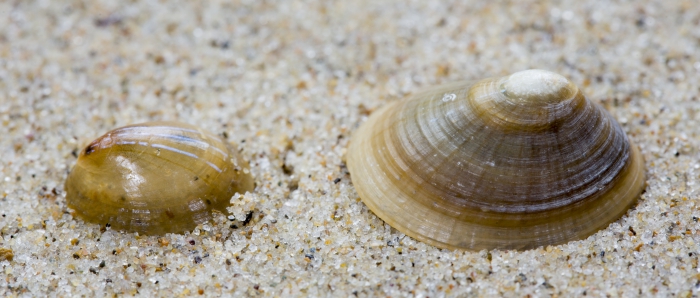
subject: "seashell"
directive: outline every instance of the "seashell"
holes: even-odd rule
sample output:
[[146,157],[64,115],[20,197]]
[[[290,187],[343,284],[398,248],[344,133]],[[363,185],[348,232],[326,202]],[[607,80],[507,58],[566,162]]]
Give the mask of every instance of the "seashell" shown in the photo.
[[582,239],[605,227],[622,216],[636,201],[644,186],[644,162],[636,146],[630,144],[622,128],[602,107],[589,101],[573,83],[558,74],[542,70],[527,70],[503,77],[487,79],[473,83],[454,83],[420,93],[407,100],[392,103],[375,112],[355,133],[347,152],[347,164],[355,187],[362,200],[378,217],[405,234],[438,247],[453,249],[528,249]]
[[212,211],[217,210],[225,214],[231,198],[234,194],[253,190],[254,183],[247,164],[239,157],[235,148],[218,137],[191,125],[175,122],[148,122],[115,129],[98,138],[81,151],[76,164],[66,180],[65,186],[67,204],[80,217],[87,221],[110,226],[115,229],[151,235],[189,231],[212,218]]

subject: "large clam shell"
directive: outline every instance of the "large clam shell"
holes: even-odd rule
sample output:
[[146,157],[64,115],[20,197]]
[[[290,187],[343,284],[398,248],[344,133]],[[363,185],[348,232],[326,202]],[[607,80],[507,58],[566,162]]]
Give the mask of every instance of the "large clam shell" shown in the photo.
[[485,249],[527,249],[585,238],[622,216],[636,201],[644,186],[643,160],[636,146],[631,145],[622,128],[604,109],[588,100],[573,83],[558,74],[542,70],[528,70],[500,78],[487,79],[474,83],[456,83],[440,87],[418,94],[407,100],[392,103],[374,113],[355,133],[347,153],[347,164],[359,196],[374,213],[393,227],[414,238],[442,248]]
[[150,122],[118,128],[107,133],[94,141],[81,151],[76,164],[70,173],[65,184],[67,205],[80,217],[88,221],[110,226],[114,229],[150,234],[176,233],[188,231],[212,218],[212,209],[225,213],[231,198],[236,192],[253,191],[254,183],[246,163],[239,157],[235,148],[218,137],[191,125],[175,122]]

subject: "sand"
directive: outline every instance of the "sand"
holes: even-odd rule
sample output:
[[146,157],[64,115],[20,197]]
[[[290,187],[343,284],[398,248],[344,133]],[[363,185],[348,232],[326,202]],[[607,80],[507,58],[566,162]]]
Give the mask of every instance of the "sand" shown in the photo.
[[[0,296],[193,296],[456,296],[479,297],[500,296],[700,296],[699,248],[700,124],[696,115],[700,109],[700,8],[695,1],[452,1],[350,1],[333,3],[325,1],[207,1],[150,1],[117,5],[110,1],[0,1]],[[592,100],[606,107],[641,150],[647,165],[647,186],[637,205],[618,221],[584,240],[525,251],[454,251],[438,249],[405,236],[376,217],[359,199],[342,159],[354,130],[377,108],[436,84],[502,75],[532,67],[558,72],[575,82]],[[80,150],[92,140],[118,126],[153,120],[175,120],[197,125],[239,145],[258,184],[255,192],[232,198],[231,215],[220,215],[189,233],[146,236],[120,232],[76,219],[66,204],[63,184]],[[239,223],[250,214],[248,224]]]

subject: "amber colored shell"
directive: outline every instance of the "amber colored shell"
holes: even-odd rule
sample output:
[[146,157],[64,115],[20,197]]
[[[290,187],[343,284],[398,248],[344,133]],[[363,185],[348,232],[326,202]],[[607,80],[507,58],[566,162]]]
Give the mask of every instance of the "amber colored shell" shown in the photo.
[[393,227],[414,238],[442,248],[481,249],[528,249],[582,239],[605,227],[622,216],[636,201],[644,186],[644,163],[636,146],[631,145],[622,128],[604,109],[588,100],[575,85],[560,75],[542,70],[528,70],[500,78],[487,79],[474,83],[456,83],[432,89],[406,100],[392,103],[374,113],[353,135],[347,154],[347,164],[355,187],[363,202],[377,215]]
[[150,234],[178,233],[188,231],[212,218],[212,209],[225,213],[233,194],[254,190],[254,183],[247,164],[237,154],[235,148],[218,137],[188,124],[173,122],[148,122],[115,129],[98,138],[81,151],[75,166],[68,176],[65,186],[67,204],[80,217],[87,221],[110,226],[114,229]]

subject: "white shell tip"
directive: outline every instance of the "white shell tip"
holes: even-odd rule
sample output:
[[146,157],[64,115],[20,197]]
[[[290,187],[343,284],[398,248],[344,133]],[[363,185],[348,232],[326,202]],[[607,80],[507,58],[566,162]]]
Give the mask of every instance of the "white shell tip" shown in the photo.
[[576,87],[566,78],[556,73],[544,70],[536,69],[517,72],[507,77],[501,86],[503,93],[510,98],[533,103],[554,103],[569,99],[576,91]]

